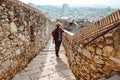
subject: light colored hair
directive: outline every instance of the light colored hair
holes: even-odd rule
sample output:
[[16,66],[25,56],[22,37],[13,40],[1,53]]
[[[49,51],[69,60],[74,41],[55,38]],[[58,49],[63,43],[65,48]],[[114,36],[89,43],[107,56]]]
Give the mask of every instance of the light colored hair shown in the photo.
[[61,26],[63,24],[59,22],[58,23],[57,21],[56,26]]

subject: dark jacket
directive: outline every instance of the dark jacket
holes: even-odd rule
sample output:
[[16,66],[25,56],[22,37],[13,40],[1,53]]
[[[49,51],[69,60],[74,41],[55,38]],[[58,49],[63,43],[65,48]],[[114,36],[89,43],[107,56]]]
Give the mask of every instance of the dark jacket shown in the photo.
[[59,35],[59,29],[60,31],[60,37],[62,41],[62,33],[65,31],[60,28],[56,28],[56,29],[52,31],[52,35],[55,41],[58,41]]

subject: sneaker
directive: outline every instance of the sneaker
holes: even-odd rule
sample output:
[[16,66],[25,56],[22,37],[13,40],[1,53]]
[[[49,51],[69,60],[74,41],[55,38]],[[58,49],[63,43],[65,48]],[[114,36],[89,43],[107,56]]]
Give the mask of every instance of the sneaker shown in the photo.
[[56,56],[59,57],[59,55]]

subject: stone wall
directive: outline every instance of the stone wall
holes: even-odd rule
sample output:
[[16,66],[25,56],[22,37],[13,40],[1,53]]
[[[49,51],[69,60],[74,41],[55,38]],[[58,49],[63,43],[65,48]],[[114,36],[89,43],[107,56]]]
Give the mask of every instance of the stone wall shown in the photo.
[[[98,25],[98,28],[94,29],[97,26],[88,27],[89,29],[85,28],[81,30],[81,32],[76,35],[73,35],[73,36],[66,32],[65,33],[63,36],[63,45],[65,49],[66,53],[67,58],[68,56],[69,65],[77,80],[97,80],[103,77],[109,77],[115,73],[119,72],[120,70],[120,26],[119,17],[115,22],[115,19],[113,23],[111,20],[113,20],[111,16],[110,16],[111,18],[109,24],[104,26],[102,25],[103,26]],[[90,28],[91,29],[93,30],[91,32]],[[89,34],[85,34],[89,32]],[[81,37],[79,36],[82,35]],[[110,28],[111,27],[113,28]],[[82,33],[83,32],[85,33]]]
[[28,5],[17,0],[0,0],[0,80],[7,80],[12,78],[16,73],[24,68],[32,58],[33,58],[44,48],[47,43],[51,33],[51,27],[50,29],[51,24],[50,20],[46,18],[46,16],[41,13],[41,12],[36,9],[31,7]]

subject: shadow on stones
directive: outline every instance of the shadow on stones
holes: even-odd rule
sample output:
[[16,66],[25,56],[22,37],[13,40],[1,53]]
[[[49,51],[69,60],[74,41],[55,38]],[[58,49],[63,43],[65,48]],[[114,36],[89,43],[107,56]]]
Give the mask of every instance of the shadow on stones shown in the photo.
[[72,77],[72,73],[70,69],[66,63],[60,58],[56,58],[57,64],[58,65],[55,65],[56,70],[58,75],[60,76],[58,77],[61,77],[65,80],[76,80]]

